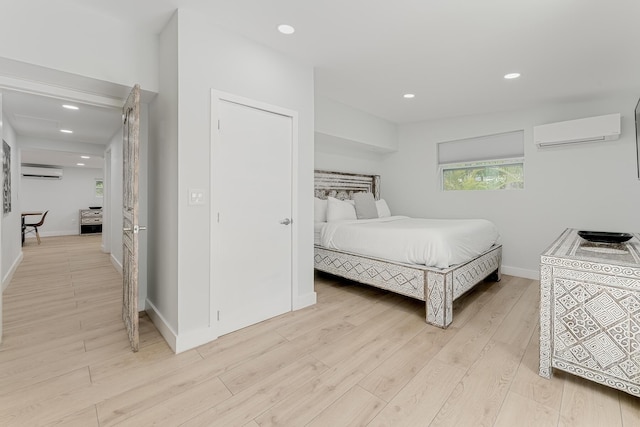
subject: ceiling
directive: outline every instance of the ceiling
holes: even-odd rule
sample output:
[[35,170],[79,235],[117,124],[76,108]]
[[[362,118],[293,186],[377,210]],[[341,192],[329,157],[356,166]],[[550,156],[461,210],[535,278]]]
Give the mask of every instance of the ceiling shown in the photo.
[[[315,67],[316,93],[396,123],[404,123],[438,118],[530,108],[560,102],[586,101],[615,93],[631,93],[640,96],[640,0],[405,0],[383,1],[359,0],[325,0],[319,1],[279,0],[66,0],[158,33],[176,8],[193,9],[209,21],[283,52]],[[285,36],[276,32],[276,25],[286,22],[297,29],[293,35]],[[522,76],[515,80],[504,80],[503,75],[518,71]],[[409,92],[416,94],[415,99],[405,100],[402,95]]]
[[[441,118],[539,107],[553,103],[588,101],[615,94],[640,94],[640,0],[484,0],[397,0],[390,2],[363,0],[325,0],[321,1],[277,0],[63,0],[79,8],[84,8],[139,27],[143,31],[158,34],[176,8],[193,9],[214,23],[314,66],[316,93],[395,123],[404,123]],[[29,95],[11,94],[4,99],[4,109],[14,116],[10,120],[20,134],[60,139],[59,127],[74,127],[74,134],[62,138],[104,145],[119,126],[119,111],[87,106],[76,112],[62,111],[56,100],[38,100]],[[276,25],[286,22],[297,29],[293,35],[286,36],[276,32]],[[508,72],[520,72],[521,78],[506,81],[503,77]],[[414,99],[403,99],[405,93],[415,93]]]
[[[30,139],[36,143],[25,145],[34,149],[21,149],[21,163],[52,165],[70,167],[103,168],[103,156],[99,155],[104,149],[97,149],[87,144],[104,147],[120,128],[121,110],[82,104],[75,102],[66,102],[60,99],[22,92],[3,90],[2,103],[5,117],[11,124],[17,134]],[[42,149],[43,141],[57,141],[62,143],[55,151]],[[70,104],[79,108],[76,110],[70,110],[62,107]],[[61,130],[72,130],[73,133],[62,133]],[[89,156],[89,159],[82,159],[79,155]],[[87,145],[86,150],[80,147]]]

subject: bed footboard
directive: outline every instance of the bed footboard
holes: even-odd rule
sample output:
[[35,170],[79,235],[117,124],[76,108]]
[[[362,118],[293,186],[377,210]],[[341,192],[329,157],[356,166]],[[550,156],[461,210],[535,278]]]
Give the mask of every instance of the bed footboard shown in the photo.
[[502,252],[502,246],[494,246],[493,248],[467,263],[443,270],[427,269],[427,286],[425,295],[426,305],[426,322],[444,329],[453,321],[453,301],[467,292],[490,275],[495,274],[499,281]]
[[452,321],[452,309],[453,301],[493,273],[499,281],[502,252],[502,245],[497,245],[469,262],[446,269],[439,269],[411,265],[378,259],[316,246],[314,252],[314,265],[316,269],[424,301],[426,310],[426,322],[445,329]]

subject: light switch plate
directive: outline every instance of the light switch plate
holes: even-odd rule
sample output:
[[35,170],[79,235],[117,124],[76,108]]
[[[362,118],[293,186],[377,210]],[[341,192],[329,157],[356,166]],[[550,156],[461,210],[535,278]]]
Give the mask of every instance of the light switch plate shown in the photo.
[[205,190],[201,189],[190,189],[188,190],[189,198],[189,205],[204,205],[205,203]]

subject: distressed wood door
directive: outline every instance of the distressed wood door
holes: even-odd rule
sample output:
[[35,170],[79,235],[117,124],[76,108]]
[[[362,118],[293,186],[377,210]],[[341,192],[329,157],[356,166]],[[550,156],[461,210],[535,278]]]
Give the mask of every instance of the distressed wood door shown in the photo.
[[[3,329],[2,321],[3,315],[2,285],[0,282],[0,344],[2,343]],[[3,134],[2,99],[2,92],[0,92],[0,136],[4,135]],[[2,221],[0,221],[0,241],[2,234]],[[2,271],[1,265],[2,261],[0,256],[0,271]],[[2,181],[2,188],[4,188],[5,183]],[[5,180],[3,176],[0,180],[1,180]],[[4,149],[4,143],[1,148]],[[4,172],[3,175],[4,177]]]
[[137,352],[139,347],[138,314],[138,235],[140,228],[138,221],[139,142],[140,94],[139,85],[135,85],[128,97],[123,109],[123,239],[123,294],[122,317],[128,333],[132,351]]

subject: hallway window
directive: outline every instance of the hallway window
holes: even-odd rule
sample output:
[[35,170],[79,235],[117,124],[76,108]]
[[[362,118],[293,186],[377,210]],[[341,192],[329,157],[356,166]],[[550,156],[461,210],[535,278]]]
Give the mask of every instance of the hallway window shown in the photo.
[[104,186],[103,179],[96,178],[95,181],[95,193],[96,197],[103,197],[104,191]]

